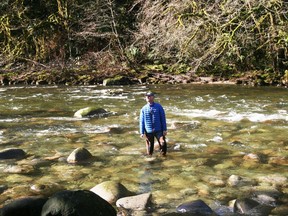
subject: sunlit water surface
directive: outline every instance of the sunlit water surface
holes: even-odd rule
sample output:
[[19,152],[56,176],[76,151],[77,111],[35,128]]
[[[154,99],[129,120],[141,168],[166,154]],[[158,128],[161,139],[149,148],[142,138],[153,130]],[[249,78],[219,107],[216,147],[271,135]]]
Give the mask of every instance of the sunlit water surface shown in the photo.
[[[130,190],[139,193],[150,191],[156,204],[154,212],[174,211],[176,206],[184,202],[199,199],[205,200],[208,204],[219,203],[226,205],[228,201],[237,198],[248,191],[226,186],[211,185],[208,180],[212,175],[225,181],[233,174],[253,179],[264,175],[280,174],[288,177],[287,165],[269,164],[269,157],[287,157],[288,136],[288,89],[269,87],[256,87],[221,85],[158,85],[156,86],[123,86],[112,87],[90,86],[63,87],[59,86],[29,87],[0,87],[0,149],[15,147],[20,148],[35,158],[51,157],[57,152],[67,157],[75,148],[85,147],[97,158],[94,162],[84,165],[69,165],[64,162],[55,161],[47,166],[41,166],[32,174],[14,174],[0,173],[0,185],[6,185],[11,188],[21,185],[31,185],[43,182],[57,183],[68,189],[89,189],[102,182],[109,180],[119,181]],[[139,110],[145,103],[143,95],[148,89],[157,92],[156,100],[162,104],[166,111],[168,127],[168,154],[166,158],[160,157],[157,150],[151,160],[144,157],[145,145],[138,133],[138,122]],[[103,108],[111,113],[109,117],[94,119],[79,119],[72,117],[76,111],[89,106]],[[256,165],[243,163],[243,155],[251,153],[265,156],[266,160]],[[0,161],[0,168],[7,165],[8,161]]]

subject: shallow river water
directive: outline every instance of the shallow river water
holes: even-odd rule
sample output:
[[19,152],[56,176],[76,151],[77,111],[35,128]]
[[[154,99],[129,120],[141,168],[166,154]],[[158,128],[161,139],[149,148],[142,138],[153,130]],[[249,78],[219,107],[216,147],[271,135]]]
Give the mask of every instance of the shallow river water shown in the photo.
[[[110,180],[119,181],[130,190],[138,193],[151,192],[155,206],[151,211],[155,215],[174,210],[179,204],[197,199],[201,199],[211,206],[228,205],[228,201],[247,195],[255,187],[260,185],[259,179],[269,176],[283,178],[288,177],[287,167],[288,147],[288,89],[272,87],[254,87],[227,85],[187,85],[123,86],[104,87],[100,86],[73,86],[0,87],[0,150],[19,147],[29,154],[29,158],[45,158],[60,154],[66,157],[76,148],[83,147],[89,150],[96,159],[88,165],[70,165],[62,161],[39,165],[31,173],[15,174],[0,172],[0,185],[10,188],[21,187],[21,192],[11,192],[10,199],[25,195],[24,188],[36,184],[54,183],[68,189],[89,189],[102,182]],[[168,127],[168,157],[161,158],[157,150],[151,159],[144,156],[145,148],[144,141],[138,135],[138,118],[140,109],[145,103],[143,95],[148,90],[156,92],[156,101],[162,104],[166,112]],[[109,117],[90,119],[80,119],[72,117],[76,111],[89,106],[103,108],[111,113]],[[255,182],[241,187],[230,187],[226,181],[232,175],[237,175]],[[281,192],[287,193],[287,181],[278,185]],[[10,163],[2,159],[0,166],[1,171]],[[8,200],[2,199],[0,205]]]

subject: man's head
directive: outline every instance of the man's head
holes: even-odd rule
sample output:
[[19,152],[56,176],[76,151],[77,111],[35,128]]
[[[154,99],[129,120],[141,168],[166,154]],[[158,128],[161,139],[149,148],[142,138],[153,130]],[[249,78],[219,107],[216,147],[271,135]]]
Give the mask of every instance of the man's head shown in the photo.
[[154,101],[154,93],[152,92],[148,92],[145,94],[145,98],[148,103],[153,103]]

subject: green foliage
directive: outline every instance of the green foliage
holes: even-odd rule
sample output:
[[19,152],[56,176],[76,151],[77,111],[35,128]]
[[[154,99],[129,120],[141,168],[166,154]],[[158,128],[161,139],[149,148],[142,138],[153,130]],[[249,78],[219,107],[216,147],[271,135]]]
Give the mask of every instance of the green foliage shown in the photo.
[[59,42],[66,39],[66,35],[64,22],[50,18],[54,16],[59,17],[59,12],[57,9],[57,2],[45,4],[46,1],[11,0],[9,5],[10,7],[8,11],[1,7],[2,14],[0,18],[1,23],[0,28],[0,37],[1,53],[12,59],[17,59],[18,57],[39,60],[48,60],[54,57],[53,54],[60,55],[61,49],[59,46],[64,45]]
[[189,65],[181,63],[176,63],[174,64],[168,69],[169,73],[176,74],[185,74],[189,73],[192,69]]
[[88,52],[103,52],[103,50],[112,50],[117,51],[122,44],[127,40],[126,27],[132,24],[127,22],[130,16],[127,16],[127,3],[118,3],[111,0],[101,0],[97,1],[89,0],[53,0],[49,1],[45,0],[4,0],[0,5],[0,53],[11,61],[15,60],[19,58],[32,60],[40,62],[48,62],[52,61],[65,62],[68,58],[72,58],[86,54]]
[[141,55],[140,50],[136,47],[132,46],[126,49],[126,53],[127,59],[128,57],[130,61],[141,61]]
[[[51,67],[60,65],[62,70],[70,66],[68,62],[78,68],[101,68],[128,65],[137,71],[136,65],[153,65],[152,71],[165,71],[176,74],[201,74],[230,77],[239,74],[239,71],[264,71],[266,75],[260,78],[266,83],[273,83],[275,79],[284,76],[284,72],[288,67],[288,2],[280,0],[251,0],[247,1],[239,0],[201,1],[191,0],[148,0],[144,1],[118,0],[2,0],[0,4],[0,47],[1,67],[6,69],[19,63],[25,63],[31,66],[40,65],[44,68],[47,63]],[[86,80],[85,76],[80,78]]]

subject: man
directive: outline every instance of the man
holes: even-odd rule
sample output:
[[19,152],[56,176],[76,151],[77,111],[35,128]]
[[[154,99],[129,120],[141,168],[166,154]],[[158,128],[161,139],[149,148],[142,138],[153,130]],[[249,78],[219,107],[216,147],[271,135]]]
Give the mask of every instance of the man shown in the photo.
[[141,138],[145,137],[146,139],[146,147],[148,156],[153,154],[154,146],[154,138],[155,136],[159,144],[160,150],[161,155],[165,156],[167,151],[167,144],[165,138],[167,132],[166,119],[165,112],[163,108],[159,103],[155,103],[154,100],[154,93],[150,92],[149,92],[145,94],[145,97],[147,104],[143,106],[140,112],[140,133]]

